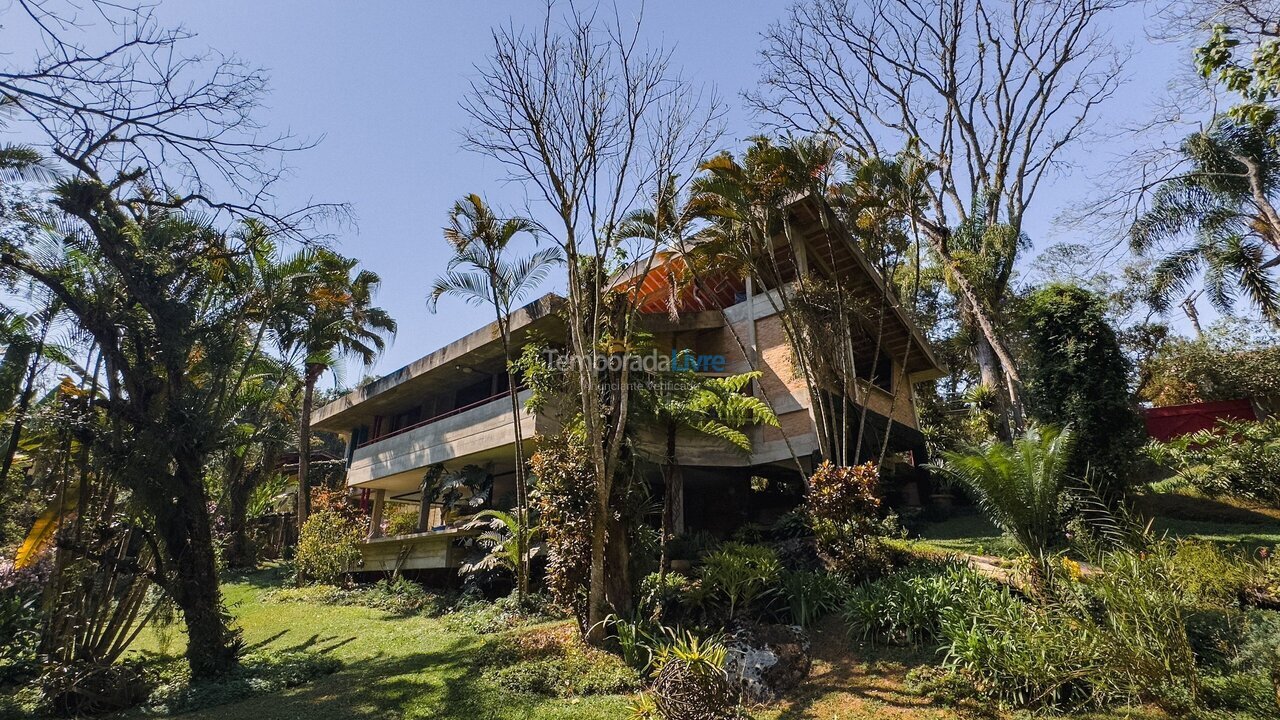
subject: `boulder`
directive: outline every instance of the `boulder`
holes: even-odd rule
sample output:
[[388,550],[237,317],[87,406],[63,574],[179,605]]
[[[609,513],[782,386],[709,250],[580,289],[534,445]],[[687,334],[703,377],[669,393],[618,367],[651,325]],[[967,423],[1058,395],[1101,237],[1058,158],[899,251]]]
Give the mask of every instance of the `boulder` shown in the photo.
[[726,668],[729,678],[737,683],[744,702],[751,704],[775,703],[796,687],[807,677],[811,666],[810,639],[801,627],[781,625],[757,625],[744,627],[733,633],[725,642],[728,649]]

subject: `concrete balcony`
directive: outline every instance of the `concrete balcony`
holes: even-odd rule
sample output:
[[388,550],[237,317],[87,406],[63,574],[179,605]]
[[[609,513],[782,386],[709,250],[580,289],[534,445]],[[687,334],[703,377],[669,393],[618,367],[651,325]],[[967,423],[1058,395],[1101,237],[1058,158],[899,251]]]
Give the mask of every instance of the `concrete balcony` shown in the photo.
[[[492,458],[499,451],[514,445],[515,436],[508,396],[504,394],[425,421],[371,441],[355,449],[347,475],[347,485],[397,490],[417,487],[423,469],[430,465],[466,458]],[[532,391],[526,390],[519,393],[522,435],[526,440],[531,439],[538,428],[537,417],[522,408]]]

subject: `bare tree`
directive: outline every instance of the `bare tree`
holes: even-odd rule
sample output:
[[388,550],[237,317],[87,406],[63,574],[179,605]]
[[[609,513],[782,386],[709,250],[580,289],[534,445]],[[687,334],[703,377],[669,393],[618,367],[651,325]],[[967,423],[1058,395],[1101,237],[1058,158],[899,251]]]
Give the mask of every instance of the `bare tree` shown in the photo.
[[[0,91],[8,114],[20,123],[13,130],[33,132],[37,144],[77,174],[100,180],[118,194],[128,188],[157,189],[154,196],[118,196],[121,201],[176,207],[194,206],[217,214],[259,217],[295,239],[314,240],[320,222],[347,215],[345,205],[315,204],[286,211],[277,206],[274,189],[288,174],[284,154],[313,146],[315,142],[269,131],[254,118],[268,89],[266,72],[236,57],[211,50],[192,52],[196,35],[182,27],[166,28],[158,24],[151,5],[90,0],[83,5],[67,0],[18,0],[0,15],[7,26],[29,28],[42,44],[29,59],[10,53],[0,71]],[[104,47],[89,47],[90,30],[107,28],[113,40]]]
[[625,572],[625,538],[613,514],[614,486],[628,413],[630,370],[627,362],[615,373],[597,373],[597,362],[606,357],[605,339],[625,348],[632,329],[632,312],[607,303],[613,276],[609,269],[627,260],[645,271],[652,264],[658,242],[623,254],[623,238],[614,231],[632,207],[660,192],[664,180],[680,168],[692,169],[719,137],[719,105],[674,72],[669,51],[645,45],[641,39],[641,17],[628,21],[616,9],[610,14],[570,6],[562,13],[549,3],[542,25],[527,31],[510,25],[493,30],[493,50],[461,105],[474,123],[463,132],[467,146],[506,165],[509,180],[526,184],[536,201],[555,217],[544,229],[560,246],[568,263],[568,332],[583,423],[591,455],[595,497],[587,625],[594,640],[603,634],[602,621],[611,608],[625,609],[630,591]]
[[999,304],[1011,277],[1019,243],[1011,243],[986,257],[989,269],[981,278],[956,255],[954,228],[975,223],[979,234],[998,227],[1021,238],[1024,216],[1045,177],[1066,167],[1062,151],[1086,135],[1095,109],[1113,95],[1123,81],[1122,66],[1128,54],[1109,41],[1102,28],[1110,13],[1131,0],[868,0],[813,0],[793,5],[785,19],[764,33],[761,89],[749,96],[753,105],[774,127],[801,132],[832,132],[860,156],[885,158],[907,151],[934,170],[923,185],[924,203],[907,210],[950,276],[968,322],[978,335],[975,356],[985,384],[1004,385],[1016,422],[1020,406],[1020,378],[1001,334]]

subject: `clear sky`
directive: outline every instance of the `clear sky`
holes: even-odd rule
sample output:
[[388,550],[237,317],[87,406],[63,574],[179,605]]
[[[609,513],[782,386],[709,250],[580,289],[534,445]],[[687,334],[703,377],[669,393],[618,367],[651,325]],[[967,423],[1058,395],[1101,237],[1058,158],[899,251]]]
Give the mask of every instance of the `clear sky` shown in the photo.
[[[490,49],[489,27],[511,19],[518,25],[540,21],[543,2],[444,2],[300,0],[162,0],[156,13],[164,24],[180,23],[199,34],[196,43],[239,56],[270,71],[272,91],[260,118],[271,127],[324,138],[319,147],[291,158],[297,174],[281,194],[284,199],[351,202],[356,212],[358,227],[340,234],[340,251],[358,258],[384,279],[378,301],[400,321],[399,335],[372,372],[383,375],[485,323],[488,311],[445,300],[435,316],[425,311],[424,296],[448,254],[439,233],[452,202],[465,193],[479,192],[500,206],[522,196],[518,189],[500,184],[505,171],[494,162],[460,148],[458,132],[466,120],[458,105],[476,64],[484,62]],[[691,78],[716,85],[730,104],[726,147],[737,148],[754,127],[737,94],[755,85],[759,32],[783,14],[783,4],[740,0],[649,0],[645,6],[646,36],[675,48],[675,59]],[[1100,117],[1103,130],[1137,116],[1154,103],[1177,68],[1187,66],[1189,55],[1183,47],[1150,44],[1143,35],[1144,11],[1136,6],[1117,19],[1117,38],[1134,45],[1135,58],[1126,71],[1132,80]],[[1083,168],[1056,179],[1038,198],[1027,228],[1038,247],[1064,240],[1090,240],[1052,229],[1052,219],[1086,192],[1089,173],[1108,163],[1112,149],[1095,145],[1078,149],[1069,159]],[[356,366],[347,370],[346,383],[355,383],[366,371]]]

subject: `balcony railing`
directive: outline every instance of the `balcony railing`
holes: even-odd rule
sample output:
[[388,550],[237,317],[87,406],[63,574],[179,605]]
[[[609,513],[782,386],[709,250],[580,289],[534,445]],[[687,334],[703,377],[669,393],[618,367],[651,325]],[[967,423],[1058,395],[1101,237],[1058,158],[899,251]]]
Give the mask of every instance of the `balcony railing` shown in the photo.
[[[375,437],[358,444],[356,448],[363,448],[375,443],[412,431],[502,399],[510,397],[508,390],[497,394],[445,412],[385,434]],[[515,391],[518,393],[524,390],[527,386],[518,386]]]

